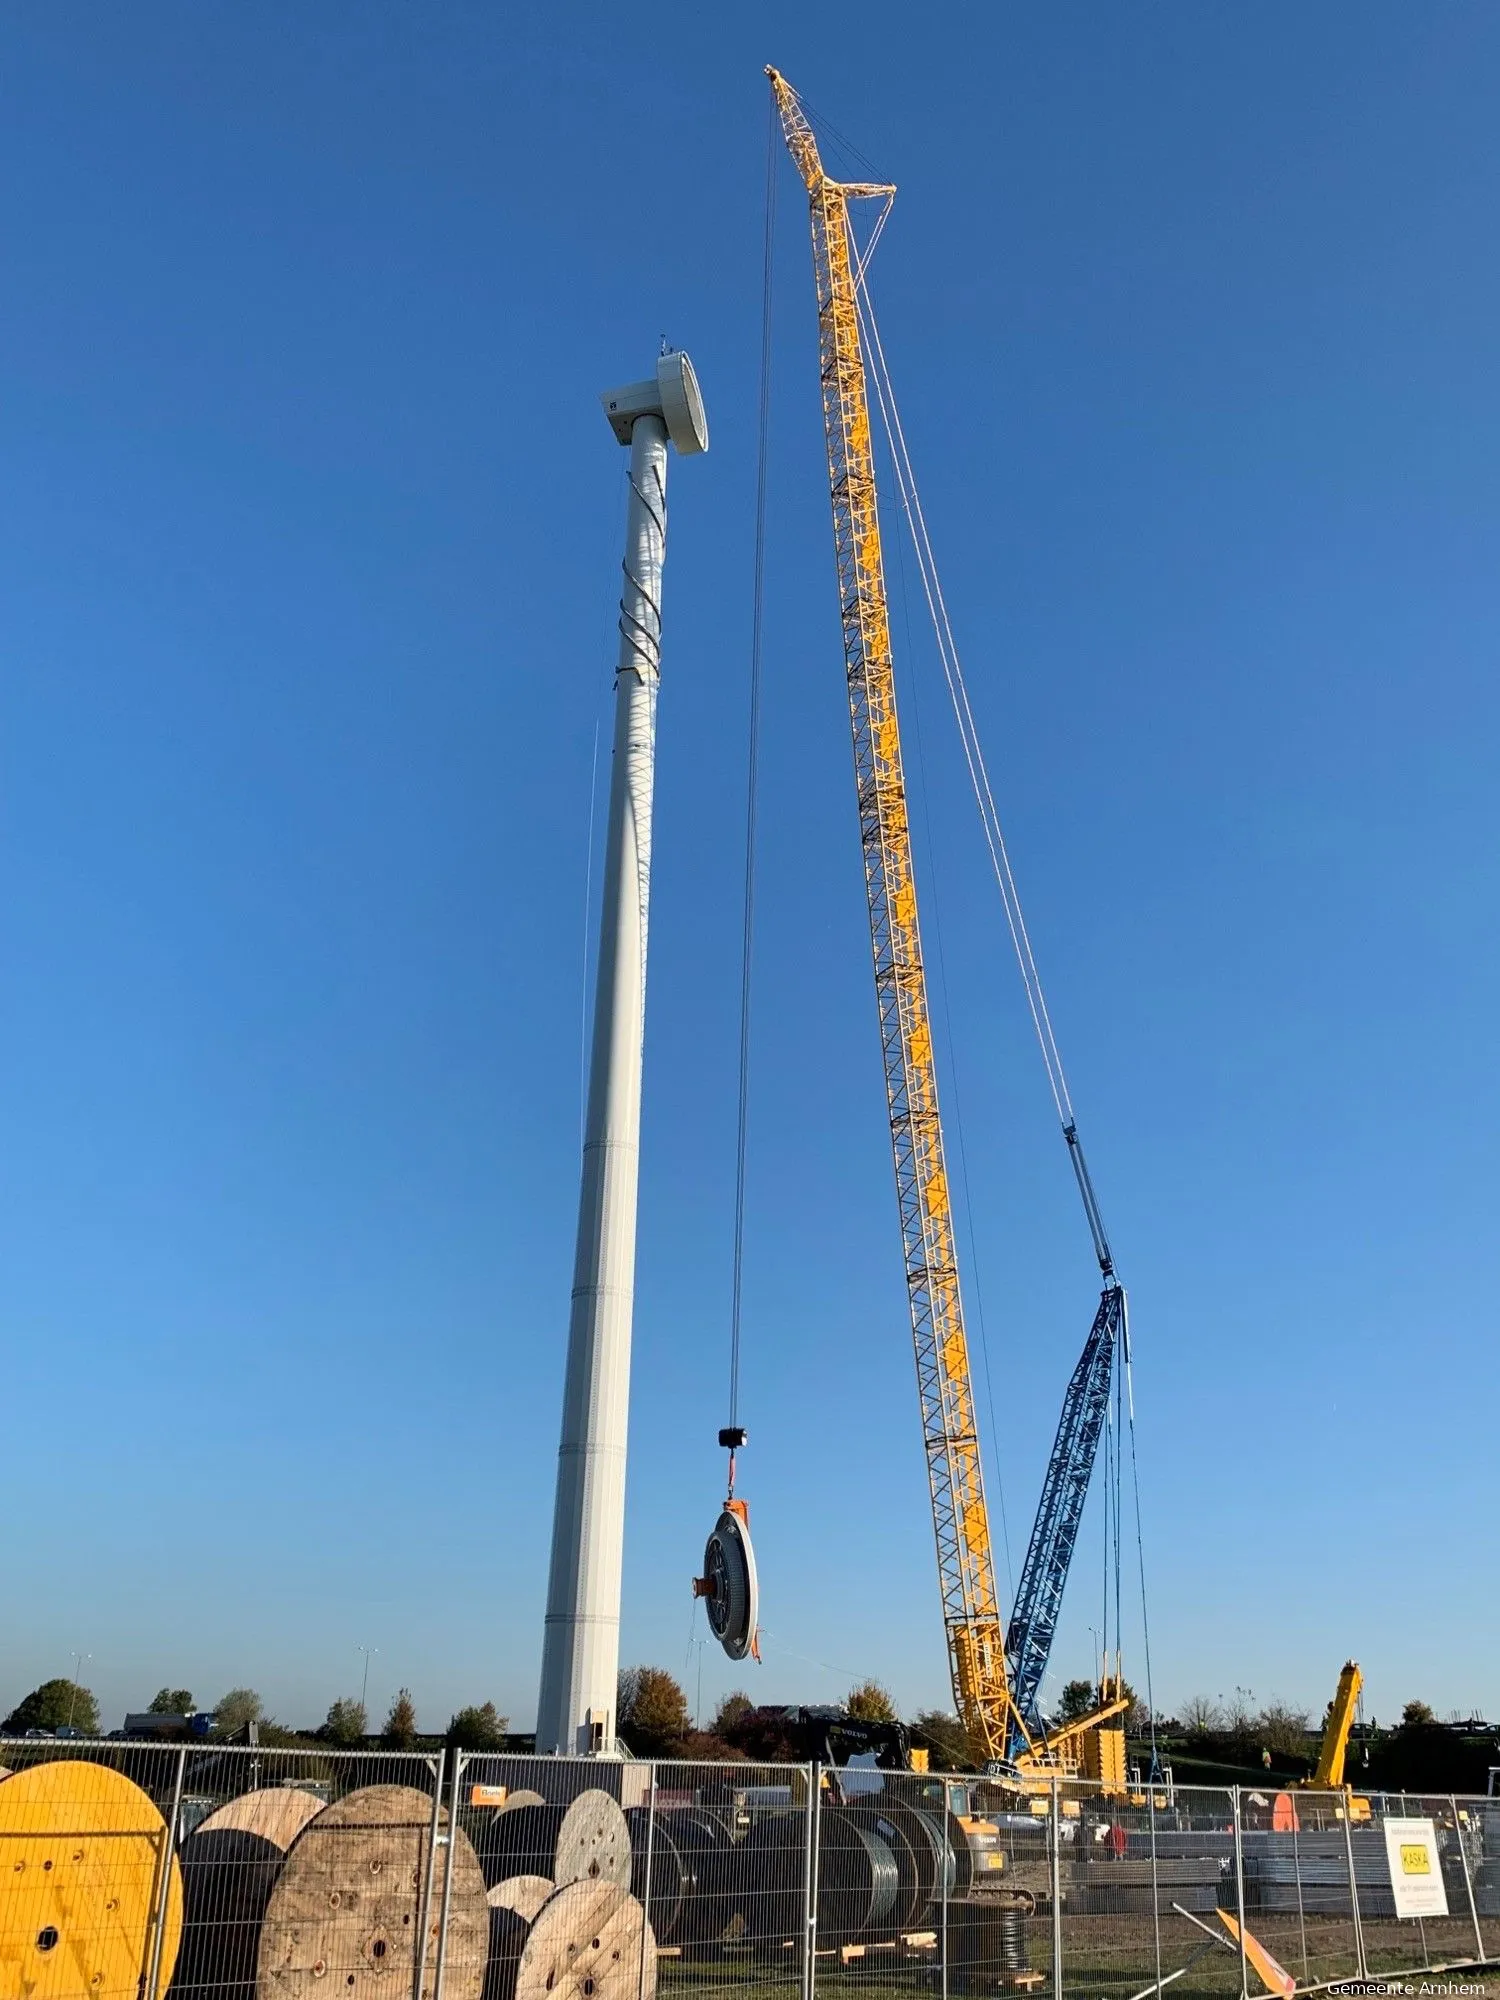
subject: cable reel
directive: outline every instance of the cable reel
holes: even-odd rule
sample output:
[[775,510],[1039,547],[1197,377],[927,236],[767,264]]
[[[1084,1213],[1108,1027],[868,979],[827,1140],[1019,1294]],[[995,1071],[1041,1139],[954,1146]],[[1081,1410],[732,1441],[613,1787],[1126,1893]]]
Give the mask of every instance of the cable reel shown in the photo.
[[759,1660],[758,1605],[758,1577],[750,1534],[748,1503],[734,1497],[735,1451],[747,1442],[746,1430],[736,1427],[719,1430],[719,1441],[730,1453],[728,1491],[721,1514],[708,1538],[704,1554],[704,1573],[693,1580],[693,1596],[704,1600],[710,1630],[731,1660],[743,1660],[747,1655]]

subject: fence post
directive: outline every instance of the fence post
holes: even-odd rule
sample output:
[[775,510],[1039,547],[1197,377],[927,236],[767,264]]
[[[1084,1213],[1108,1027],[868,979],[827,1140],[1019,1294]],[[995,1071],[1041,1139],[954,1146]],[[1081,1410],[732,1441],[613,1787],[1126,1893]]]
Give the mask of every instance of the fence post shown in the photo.
[[[468,1760],[465,1751],[455,1749],[448,1815],[447,1844],[439,1922],[439,1931],[434,1979],[434,2000],[441,2000],[448,1930],[451,1893],[455,1871],[454,1854],[458,1822],[457,1813],[460,1775]],[[436,1839],[441,1842],[445,1837],[440,1831]]]
[[422,1886],[418,1918],[418,1935],[415,1941],[413,2000],[423,2000],[423,1989],[429,1942],[428,1926],[433,1885],[437,1842],[440,1825],[446,1752],[439,1751],[435,1766],[429,1759],[429,1771],[433,1774],[434,1786],[426,1868]]
[[646,1966],[650,1925],[650,1903],[652,1884],[654,1849],[654,1828],[656,1809],[657,1767],[653,1759],[647,1766],[647,1820],[642,1897],[642,1927],[638,1995],[638,2000],[646,2000]]
[[145,2000],[158,2000],[161,1964],[184,1781],[187,1750],[185,1746],[178,1750],[169,1816],[166,1822],[162,1857],[154,1896],[149,1969],[144,1991]]
[[818,1876],[817,1857],[821,1790],[821,1767],[816,1761],[807,1765],[808,1794],[804,1864],[803,1978],[802,1983],[803,2000],[815,1999]]
[[1453,1815],[1453,1822],[1461,1863],[1463,1868],[1466,1892],[1475,1934],[1477,1956],[1482,1961],[1487,1957],[1483,1934],[1479,1919],[1462,1826],[1460,1822],[1455,1795],[1450,1795],[1450,1805]]
[[1051,1847],[1050,1887],[1051,1893],[1051,1933],[1053,2000],[1060,2000],[1063,1992],[1063,1947],[1061,1897],[1061,1805],[1059,1780],[1054,1777],[1051,1781],[1050,1817]]
[[1240,1786],[1231,1789],[1236,1890],[1236,1911],[1238,1930],[1238,1945],[1241,1975],[1241,2000],[1248,2000],[1248,1971],[1246,1959],[1245,1928],[1246,1921],[1243,1835]]
[[1309,1984],[1311,1978],[1307,1942],[1306,1911],[1300,1868],[1300,1815],[1294,1800],[1292,1812],[1292,1845],[1299,1925],[1300,1948],[1302,1964],[1303,1984]]
[[940,1900],[939,1948],[940,1952],[940,2000],[949,2000],[949,1942],[948,1921],[949,1883],[951,1860],[951,1781],[944,1777],[942,1792],[943,1813],[941,1834],[942,1844],[939,1868]]
[[1357,1971],[1359,1979],[1365,1980],[1369,1978],[1364,1942],[1350,1813],[1351,1795],[1347,1790],[1343,1795],[1341,1814],[1345,1840],[1355,1939]]
[[1149,1823],[1155,1989],[1159,2000],[1163,1982],[1161,1945],[1160,1898],[1156,1817],[1157,1798],[1155,1768],[1154,1764],[1148,1787]]

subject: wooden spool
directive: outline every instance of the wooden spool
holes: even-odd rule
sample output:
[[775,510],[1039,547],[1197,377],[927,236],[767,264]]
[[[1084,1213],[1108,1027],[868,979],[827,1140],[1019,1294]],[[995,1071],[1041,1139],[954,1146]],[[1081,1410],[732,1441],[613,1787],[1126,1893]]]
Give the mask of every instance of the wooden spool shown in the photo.
[[532,1924],[514,1976],[514,2000],[655,2000],[657,1975],[657,1945],[639,1903],[626,1890],[611,1882],[585,1881],[564,1885],[547,1901]]
[[441,1810],[420,1980],[416,1969],[433,1820],[433,1801],[419,1790],[396,1785],[375,1785],[350,1793],[312,1818],[287,1855],[268,1902],[258,1945],[256,2000],[432,2000],[446,1873],[452,1867],[444,1973],[444,2000],[478,2000],[484,1985],[490,1927],[484,1881],[468,1839]]
[[306,1825],[324,1809],[323,1799],[299,1787],[271,1787],[246,1793],[210,1813],[183,1845],[184,1917],[183,1937],[173,2000],[212,1993],[215,2000],[253,2000],[260,1926],[286,1854]]
[[556,1885],[543,1876],[520,1875],[497,1882],[488,1892],[487,1901],[492,1910],[502,1910],[519,1915],[528,1924],[534,1921],[544,1904],[554,1892]]
[[25,1995],[42,2000],[132,2000],[149,1991],[160,1909],[160,1948],[156,1991],[164,1993],[176,1963],[182,1924],[182,1878],[163,1816],[146,1793],[116,1770],[86,1761],[45,1762],[8,1776],[0,1790],[0,1882],[5,1886],[0,1941],[0,1995],[9,2000]]
[[237,1831],[265,1840],[284,1854],[311,1820],[326,1808],[322,1797],[299,1786],[274,1786],[248,1792],[216,1809],[198,1825],[194,1838],[210,1832]]
[[555,1884],[543,1876],[519,1875],[496,1883],[488,1892],[490,1915],[489,1959],[484,1986],[484,2000],[513,2000],[516,1971],[534,1920],[554,1891]]
[[541,1793],[527,1789],[522,1789],[510,1794],[498,1810],[502,1812],[512,1811],[522,1807],[543,1805],[545,1801]]
[[616,1800],[600,1789],[582,1791],[569,1805],[515,1805],[478,1829],[479,1858],[488,1885],[519,1874],[544,1876],[561,1886],[580,1881],[607,1882],[628,1890],[631,1873],[631,1838],[625,1816]]

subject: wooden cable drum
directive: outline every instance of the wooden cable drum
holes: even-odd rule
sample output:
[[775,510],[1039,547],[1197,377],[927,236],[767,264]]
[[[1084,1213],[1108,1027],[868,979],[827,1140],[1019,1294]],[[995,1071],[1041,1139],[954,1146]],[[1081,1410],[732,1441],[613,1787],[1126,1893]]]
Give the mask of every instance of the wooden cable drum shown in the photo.
[[639,1903],[623,1888],[611,1882],[588,1880],[564,1885],[546,1902],[532,1924],[515,1972],[513,2000],[655,2000],[657,1974],[657,1944]]
[[512,1811],[522,1807],[543,1805],[545,1801],[541,1793],[526,1788],[511,1793],[497,1810],[502,1813]]
[[489,1917],[489,1956],[483,1992],[484,2000],[511,2000],[514,1991],[516,1971],[533,1923],[556,1886],[546,1877],[522,1875],[501,1880],[488,1891]]
[[556,1885],[545,1877],[522,1875],[500,1881],[487,1892],[487,1903],[492,1910],[502,1910],[519,1915],[529,1924],[535,1919],[543,1905],[554,1892]]
[[180,1857],[184,1884],[184,1926],[173,2000],[213,1993],[216,2000],[253,2000],[261,1923],[288,1850],[311,1820],[324,1809],[324,1799],[300,1787],[277,1787],[250,1791],[211,1812],[182,1846]]
[[312,1818],[325,1809],[325,1800],[316,1793],[297,1785],[267,1787],[247,1792],[216,1809],[199,1824],[194,1838],[216,1831],[238,1831],[266,1841],[284,1855]]
[[[631,1891],[643,1905],[659,1944],[685,1948],[719,1942],[735,1913],[729,1893],[727,1859],[734,1845],[730,1826],[716,1814],[696,1806],[657,1809],[636,1806],[625,1813],[632,1849]],[[647,1850],[650,1854],[650,1879],[647,1883]]]
[[616,1800],[600,1789],[583,1790],[568,1805],[540,1804],[510,1807],[476,1828],[477,1852],[487,1885],[520,1874],[543,1876],[560,1886],[579,1881],[609,1882],[628,1889],[631,1872],[631,1840],[625,1816]]
[[38,1764],[6,1778],[0,1789],[0,2000],[135,2000],[143,1993],[150,2000],[153,1957],[156,1961],[156,1992],[164,1992],[176,1964],[182,1921],[182,1882],[164,1818],[149,1795],[117,1770],[94,1763],[68,1760]]
[[[432,2000],[446,1874],[452,1871],[444,1962],[444,2000],[478,2000],[484,1984],[490,1928],[484,1881],[468,1838],[439,1811],[437,1855],[430,1855],[434,1803],[427,1793],[394,1784],[365,1787],[337,1800],[311,1819],[288,1853],[268,1900],[258,1948],[256,2000]],[[430,1858],[434,1863],[425,1939],[419,1940]]]

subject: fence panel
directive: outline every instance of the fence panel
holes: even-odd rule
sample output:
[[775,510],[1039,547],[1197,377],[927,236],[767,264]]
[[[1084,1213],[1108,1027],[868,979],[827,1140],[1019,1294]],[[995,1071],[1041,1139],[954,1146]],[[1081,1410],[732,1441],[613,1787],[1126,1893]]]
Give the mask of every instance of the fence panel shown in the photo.
[[1112,1797],[1095,1788],[1068,1786],[1060,1794],[1059,1920],[1064,1988],[1125,1999],[1165,1983],[1181,1996],[1238,1993],[1241,1983],[1240,1949],[1218,1911],[1239,1912],[1233,1800],[1227,1791],[1189,1791],[1160,1783]]
[[[483,1888],[472,1854],[452,1853],[439,1798],[440,1757],[210,1745],[31,1740],[0,1745],[0,1759],[13,1773],[0,1784],[0,1876],[8,1890],[0,1909],[0,1966],[15,1967],[15,1991],[69,2000],[320,2000],[336,1991],[345,2000],[434,2000],[438,1921],[433,1888],[447,1888],[455,1931],[485,1931]],[[448,1990],[448,2000],[482,2000],[483,1950],[475,1980]]]
[[[1453,1798],[1379,1793],[1369,1798],[1370,1821],[1352,1829],[1354,1841],[1365,1848],[1367,1859],[1359,1870],[1361,1920],[1369,1972],[1375,1977],[1472,1962],[1483,1954],[1471,1873],[1482,1852],[1482,1831],[1474,1818],[1461,1821]],[[1409,1913],[1397,1906],[1397,1884],[1413,1898]]]
[[[1263,1949],[1301,1986],[1361,1975],[1363,1965],[1360,1914],[1351,1882],[1351,1858],[1357,1880],[1364,1881],[1370,1860],[1360,1835],[1351,1842],[1343,1795],[1269,1788],[1242,1788],[1238,1793],[1245,1888],[1246,1950]],[[1250,1965],[1252,1991],[1256,1982],[1254,1964]]]

